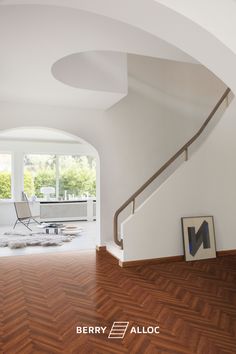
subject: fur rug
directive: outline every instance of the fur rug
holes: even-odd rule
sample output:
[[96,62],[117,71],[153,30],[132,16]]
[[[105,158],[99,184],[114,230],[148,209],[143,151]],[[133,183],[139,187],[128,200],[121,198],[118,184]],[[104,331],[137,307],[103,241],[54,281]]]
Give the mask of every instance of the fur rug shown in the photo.
[[12,249],[21,248],[23,248],[29,246],[60,246],[65,242],[70,242],[76,236],[72,235],[66,235],[58,234],[60,235],[52,234],[48,234],[41,232],[35,232],[25,233],[14,231],[9,231],[11,232],[6,232],[2,235],[0,235],[0,247],[8,247]]

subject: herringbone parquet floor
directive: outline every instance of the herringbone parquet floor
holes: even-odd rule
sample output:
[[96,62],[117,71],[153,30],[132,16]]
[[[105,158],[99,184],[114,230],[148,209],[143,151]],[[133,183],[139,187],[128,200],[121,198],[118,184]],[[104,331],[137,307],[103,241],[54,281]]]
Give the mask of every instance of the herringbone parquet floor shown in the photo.
[[[0,327],[0,352],[6,354],[20,353],[25,354],[38,353],[57,354],[61,353],[70,354],[110,354],[114,353],[141,354],[159,354],[163,353],[180,354],[236,354],[236,257],[230,256],[211,260],[188,263],[183,262],[121,269],[110,255],[102,252],[96,255],[92,250],[91,252],[81,252],[2,258],[0,262],[0,304],[1,308]],[[114,321],[129,321],[129,327],[124,339],[111,339],[107,336]],[[76,326],[107,326],[105,334],[76,334]],[[141,334],[129,333],[131,326],[147,327],[160,325],[160,334]]]

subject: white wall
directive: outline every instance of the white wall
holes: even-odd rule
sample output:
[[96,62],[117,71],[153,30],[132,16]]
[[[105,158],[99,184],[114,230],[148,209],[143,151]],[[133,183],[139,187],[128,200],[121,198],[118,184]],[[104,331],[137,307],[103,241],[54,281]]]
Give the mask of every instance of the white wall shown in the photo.
[[215,220],[216,242],[216,250],[236,249],[235,222],[236,208],[235,204],[236,196],[236,142],[235,138],[236,124],[236,104],[235,99],[231,104],[221,120],[204,143],[188,162],[183,164],[153,195],[131,218],[124,223],[124,260],[128,260],[174,256],[183,254],[183,245],[181,227],[181,217],[188,216],[194,216],[213,215]]
[[[164,92],[147,84],[143,85],[145,78],[136,77],[136,85],[130,85],[128,96],[121,101],[117,105],[105,112],[101,111],[43,105],[0,102],[0,130],[25,126],[41,126],[64,130],[69,133],[79,136],[95,147],[99,154],[101,171],[101,244],[113,238],[112,224],[114,212],[131,194],[175,152],[177,148],[189,138],[217,101],[224,89],[224,85],[211,75],[201,66],[187,64],[184,83],[185,91],[180,97],[169,93],[167,87]],[[175,86],[177,92],[178,86],[181,87],[183,67],[180,71],[178,63],[169,61],[169,67],[175,74],[171,78],[171,86]],[[161,89],[168,76],[161,75],[158,84]],[[208,91],[204,91],[207,82]],[[144,71],[148,70],[147,65],[145,69],[139,69]],[[165,66],[166,73],[168,73],[168,67]]]

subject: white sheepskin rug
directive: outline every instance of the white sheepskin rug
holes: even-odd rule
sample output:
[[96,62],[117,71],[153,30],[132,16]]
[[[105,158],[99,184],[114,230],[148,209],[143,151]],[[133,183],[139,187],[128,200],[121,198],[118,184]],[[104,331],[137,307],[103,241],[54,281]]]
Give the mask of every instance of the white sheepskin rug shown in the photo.
[[0,247],[8,247],[12,249],[21,248],[23,248],[29,246],[60,246],[65,242],[70,242],[76,236],[72,235],[66,235],[58,234],[60,235],[52,234],[48,234],[40,232],[22,233],[23,232],[9,231],[11,232],[7,232],[2,235],[0,235]]

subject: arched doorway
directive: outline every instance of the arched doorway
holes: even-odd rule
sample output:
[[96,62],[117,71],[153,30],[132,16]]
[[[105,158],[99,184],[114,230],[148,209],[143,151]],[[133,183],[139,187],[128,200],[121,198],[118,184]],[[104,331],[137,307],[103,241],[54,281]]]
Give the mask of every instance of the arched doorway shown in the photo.
[[[0,207],[2,217],[0,223],[0,234],[3,225],[2,231],[10,233],[15,219],[14,202],[22,200],[22,192],[26,193],[33,211],[40,211],[41,221],[48,223],[52,222],[57,223],[79,225],[83,222],[81,229],[86,229],[86,235],[93,232],[93,241],[87,239],[83,242],[75,244],[75,249],[86,249],[93,248],[100,243],[100,162],[98,152],[93,146],[83,139],[65,131],[44,127],[21,127],[12,129],[0,131],[0,178],[6,178],[8,184],[6,192],[6,183],[2,185],[0,192]],[[72,246],[64,246],[64,242],[62,247],[54,247],[55,251],[72,250]],[[16,254],[28,254],[29,250],[25,251],[24,247]],[[45,187],[50,187],[52,193],[48,195],[45,191]],[[49,251],[53,250],[53,247],[44,247]],[[44,213],[50,210],[49,216]],[[11,251],[8,255],[15,253]],[[35,251],[32,253],[41,253]]]

